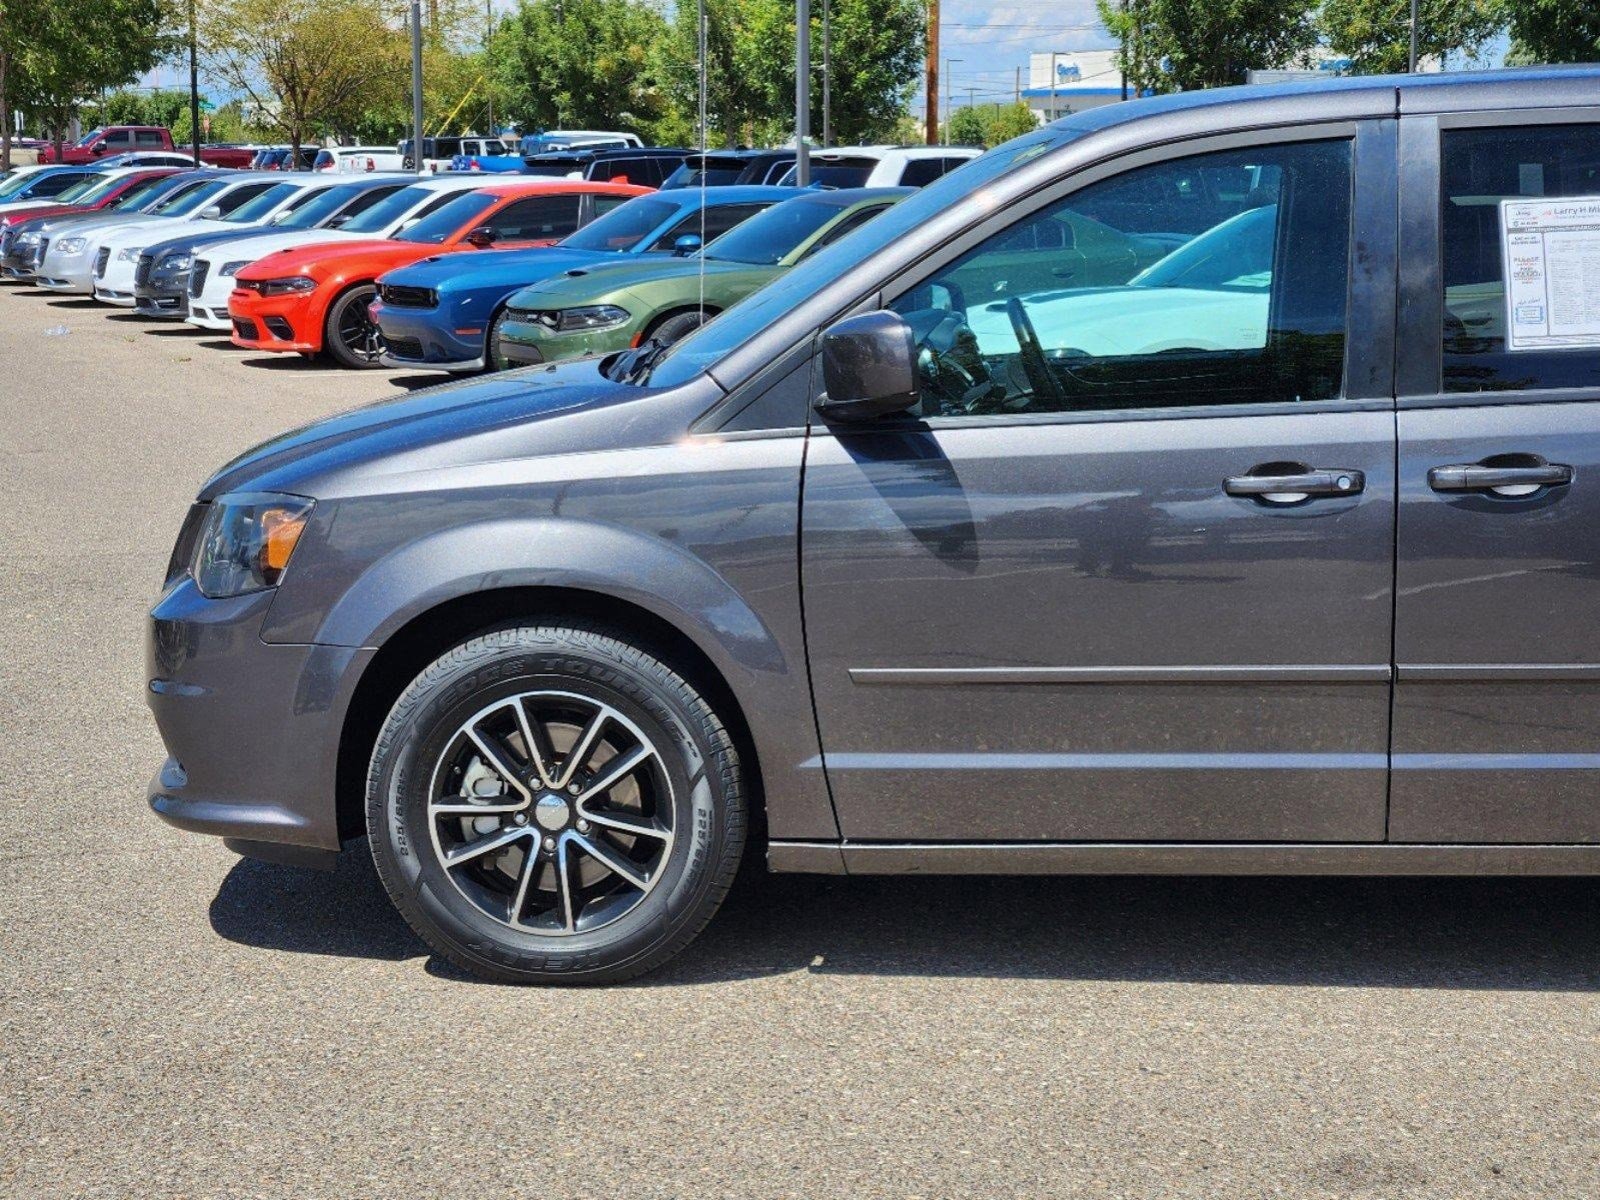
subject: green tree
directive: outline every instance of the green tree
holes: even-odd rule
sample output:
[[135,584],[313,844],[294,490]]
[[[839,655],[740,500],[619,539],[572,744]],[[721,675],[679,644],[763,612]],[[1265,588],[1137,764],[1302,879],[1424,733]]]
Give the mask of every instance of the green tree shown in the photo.
[[978,107],[962,106],[951,113],[947,123],[948,138],[951,143],[966,145],[988,145],[988,123],[983,112]]
[[1600,61],[1600,7],[1591,0],[1517,0],[1509,12],[1512,47],[1508,62],[1552,64]]
[[[1408,70],[1410,27],[1410,0],[1325,0],[1320,20],[1329,46],[1336,53],[1349,58],[1356,73],[1396,73]],[[1504,28],[1507,15],[1506,0],[1419,0],[1418,55],[1422,58],[1440,59],[1459,52],[1473,58]],[[1531,0],[1515,0],[1517,6]]]
[[[890,137],[918,81],[925,54],[925,7],[921,0],[831,0],[831,112],[834,141],[841,144],[875,142]],[[813,79],[811,129],[821,134],[822,26],[819,0],[812,5]],[[787,5],[787,50],[781,61],[792,65],[794,50],[793,5]],[[793,68],[783,77],[783,94],[775,98],[793,107]]]
[[228,90],[247,98],[263,123],[280,133],[296,150],[316,133],[352,130],[367,107],[384,89],[405,90],[410,82],[406,36],[367,0],[210,0],[203,13],[200,42],[209,72]]
[[992,147],[1039,128],[1039,121],[1025,103],[1016,102],[1009,105],[995,107],[987,122],[985,144]]
[[89,95],[131,83],[173,51],[178,41],[171,32],[176,17],[168,0],[4,0],[0,5],[0,81],[0,164],[10,165],[10,112],[22,109],[51,131],[58,143]]
[[1319,0],[1133,0],[1125,8],[1121,0],[1096,0],[1100,17],[1108,32],[1123,43],[1117,59],[1131,86],[1158,93],[1243,83],[1250,69],[1285,67],[1302,60],[1318,39],[1313,15]]
[[487,74],[499,88],[509,113],[528,128],[576,127],[645,132],[660,118],[664,104],[655,80],[653,56],[668,30],[660,11],[637,0],[522,0],[517,10],[503,21],[488,41]]

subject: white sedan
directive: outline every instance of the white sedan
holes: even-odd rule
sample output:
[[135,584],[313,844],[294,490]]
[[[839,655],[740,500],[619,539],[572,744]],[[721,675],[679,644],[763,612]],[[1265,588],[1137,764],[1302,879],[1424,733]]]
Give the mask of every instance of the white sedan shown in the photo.
[[220,192],[209,203],[184,219],[188,222],[182,229],[174,229],[170,223],[154,224],[148,221],[96,232],[99,252],[95,264],[93,297],[103,302],[131,308],[135,303],[136,276],[144,247],[178,236],[247,229],[271,223],[279,215],[288,213],[337,181],[322,177],[243,182]]
[[483,176],[463,174],[421,180],[389,195],[336,230],[314,229],[207,245],[192,266],[188,323],[207,330],[228,331],[232,326],[227,307],[235,274],[246,266],[276,251],[349,239],[387,238],[418,220],[455,193],[484,186]]

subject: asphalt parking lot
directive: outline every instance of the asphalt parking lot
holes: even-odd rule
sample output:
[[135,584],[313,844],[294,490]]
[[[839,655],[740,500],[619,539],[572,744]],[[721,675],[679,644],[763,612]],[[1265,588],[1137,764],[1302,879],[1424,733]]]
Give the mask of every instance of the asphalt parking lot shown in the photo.
[[21,1197],[542,1195],[555,1197],[962,1196],[1587,1196],[1600,1178],[1600,880],[845,880],[774,877],[741,889],[693,948],[645,982],[603,991],[522,990],[479,984],[434,959],[387,905],[362,844],[330,875],[237,860],[218,843],[168,830],[145,809],[145,785],[163,755],[142,699],[142,624],[185,505],[211,468],[272,432],[427,381],[384,372],[352,373],[229,349],[224,339],[14,288],[0,289],[0,621],[0,746],[7,837],[0,844],[0,1195]]

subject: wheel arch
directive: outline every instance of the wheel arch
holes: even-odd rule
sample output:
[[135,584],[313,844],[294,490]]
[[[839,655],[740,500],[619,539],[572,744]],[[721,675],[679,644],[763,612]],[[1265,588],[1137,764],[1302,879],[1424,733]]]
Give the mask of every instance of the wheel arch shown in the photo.
[[568,623],[600,628],[643,648],[684,676],[706,699],[726,725],[746,769],[752,843],[764,845],[766,838],[765,790],[760,760],[745,712],[723,669],[692,636],[655,611],[603,591],[567,586],[513,586],[470,591],[439,602],[410,617],[383,641],[355,688],[341,726],[335,774],[335,800],[340,838],[353,838],[364,832],[367,770],[377,735],[402,690],[430,663],[457,644],[492,630],[528,623]]
[[676,305],[657,314],[645,327],[639,338],[641,343],[649,338],[662,325],[674,317],[697,311],[703,313],[707,321],[719,314],[723,310],[719,307],[711,304],[688,303]]

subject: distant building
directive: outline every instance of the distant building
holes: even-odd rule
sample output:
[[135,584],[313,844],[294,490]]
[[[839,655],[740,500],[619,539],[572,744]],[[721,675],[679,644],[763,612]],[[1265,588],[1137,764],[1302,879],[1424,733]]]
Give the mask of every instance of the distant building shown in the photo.
[[1022,99],[1042,123],[1076,112],[1120,101],[1123,95],[1122,76],[1116,63],[1114,50],[1079,50],[1058,52],[1037,52],[1030,54],[1028,87],[1023,90]]

